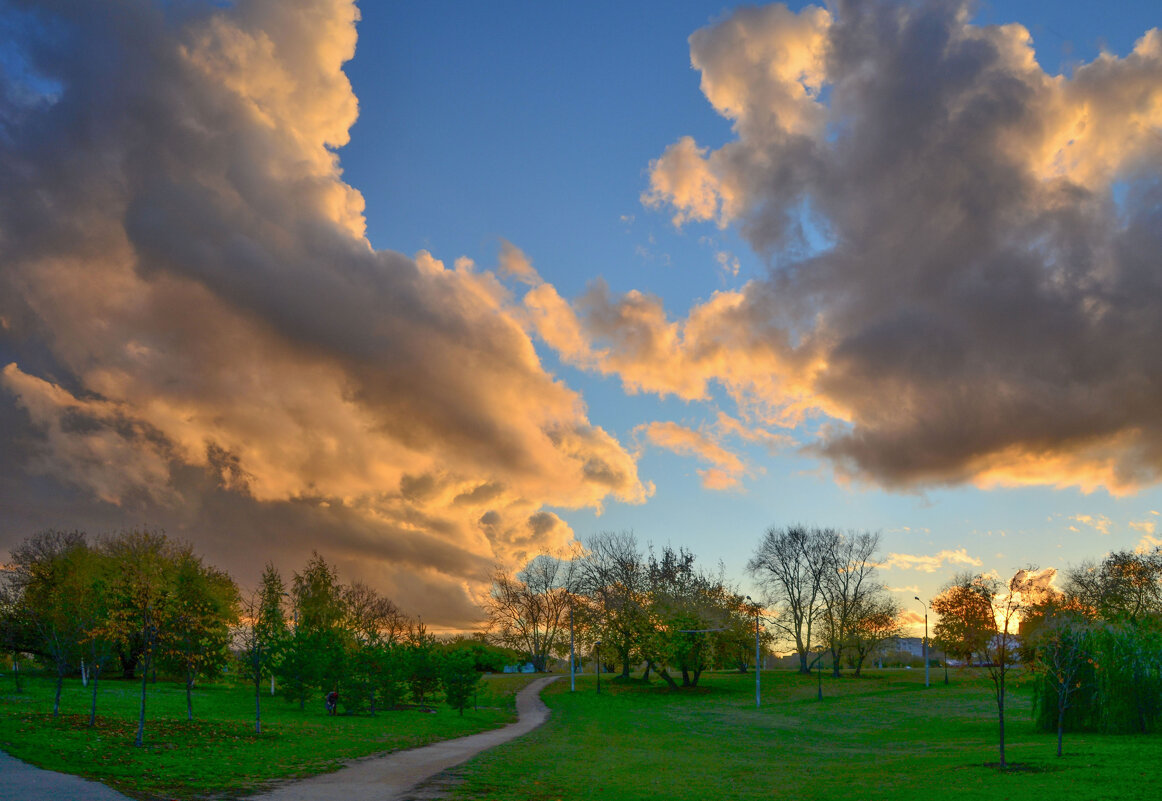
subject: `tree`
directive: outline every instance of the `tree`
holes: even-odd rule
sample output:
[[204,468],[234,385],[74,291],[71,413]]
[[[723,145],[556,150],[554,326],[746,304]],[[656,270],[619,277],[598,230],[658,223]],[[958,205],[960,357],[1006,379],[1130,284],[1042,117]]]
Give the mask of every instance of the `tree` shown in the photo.
[[480,680],[480,674],[476,671],[474,661],[470,653],[462,650],[453,650],[444,653],[441,660],[440,671],[441,684],[448,705],[459,710],[461,717],[467,701],[475,692]]
[[435,639],[427,631],[422,622],[418,621],[409,631],[406,648],[407,670],[407,681],[413,701],[421,706],[425,705],[427,700],[440,686],[440,667],[435,651]]
[[44,531],[31,537],[13,551],[11,574],[15,592],[14,614],[32,636],[31,642],[38,655],[53,667],[57,677],[53,716],[59,718],[61,692],[65,675],[80,662],[83,642],[89,632],[86,627],[93,622],[86,612],[86,604],[91,603],[92,555],[82,532]]
[[849,631],[850,652],[855,676],[861,676],[862,666],[868,655],[883,643],[900,635],[901,629],[899,620],[901,611],[898,603],[880,587],[875,591],[867,594],[856,603]]
[[1029,597],[1036,589],[1033,570],[1021,570],[1006,584],[992,576],[964,574],[957,576],[931,603],[931,608],[942,617],[936,627],[943,642],[952,646],[959,653],[975,654],[985,666],[992,681],[998,714],[999,746],[999,766],[1006,769],[1005,744],[1005,710],[1008,674],[1014,666],[1018,646],[1015,628],[1022,608],[1035,599]]
[[1162,612],[1162,547],[1157,547],[1146,554],[1123,551],[1110,553],[1100,564],[1086,563],[1069,573],[1066,582],[1066,594],[1080,604],[1092,610],[1095,615],[1106,620],[1125,620],[1136,622]]
[[587,553],[581,564],[580,586],[590,601],[582,616],[591,630],[591,639],[601,639],[608,653],[614,653],[621,665],[621,678],[629,679],[634,654],[648,623],[646,610],[648,573],[645,562],[632,532],[602,532],[586,540]]
[[697,570],[692,552],[665,546],[657,556],[651,551],[648,562],[649,589],[646,610],[649,623],[641,638],[640,649],[649,669],[658,673],[672,689],[679,686],[667,668],[675,668],[681,673],[682,687],[696,687],[704,670],[711,666],[721,647],[720,643],[738,632],[744,608],[744,599],[727,586],[721,575],[711,576]]
[[366,700],[373,716],[376,710],[377,692],[387,705],[397,704],[400,699],[400,672],[396,653],[400,640],[406,635],[408,620],[392,601],[364,584],[357,582],[343,589],[343,595],[350,652],[348,656],[349,676],[345,707],[361,711]]
[[1057,735],[1057,757],[1062,756],[1066,716],[1073,699],[1083,685],[1081,678],[1087,666],[1092,665],[1092,623],[1078,609],[1070,607],[1064,597],[1056,596],[1035,611],[1038,619],[1030,650],[1043,683],[1037,688],[1038,706],[1042,705],[1044,699],[1052,699]]
[[268,675],[276,663],[282,645],[287,639],[286,623],[282,608],[284,586],[281,576],[273,565],[268,563],[261,578],[258,589],[247,597],[243,605],[242,624],[237,632],[236,636],[255,694],[255,732],[261,734],[261,691],[264,677]]
[[182,676],[185,682],[188,720],[193,720],[192,691],[196,677],[216,674],[230,659],[231,628],[237,623],[240,600],[237,586],[227,573],[206,565],[187,547],[176,555],[171,580],[161,597],[157,613],[159,624],[158,658],[162,664]]
[[838,533],[831,529],[807,528],[796,524],[784,529],[772,528],[768,529],[747,566],[748,570],[764,589],[778,612],[771,620],[772,626],[793,644],[799,657],[801,673],[809,673],[808,656],[811,650],[813,628],[819,618],[823,601],[823,583],[833,560]]
[[346,658],[349,651],[349,632],[346,627],[347,611],[344,595],[345,590],[339,581],[337,570],[315,551],[302,571],[294,574],[291,593],[297,617],[296,632],[293,640],[294,656],[291,667],[296,671],[304,700],[308,689],[313,688],[325,695],[332,690],[344,697],[343,679],[348,667]]
[[111,563],[112,578],[108,587],[109,609],[107,620],[100,633],[117,644],[125,677],[132,678],[137,663],[143,664],[139,720],[134,744],[140,748],[143,744],[146,709],[147,679],[158,640],[158,611],[173,569],[175,547],[160,531],[125,531],[115,537],[103,541],[101,549]]
[[564,631],[568,629],[570,600],[577,589],[577,570],[574,560],[541,553],[533,559],[519,573],[512,575],[500,567],[495,571],[491,588],[484,604],[489,623],[489,631],[498,644],[527,652],[537,671],[543,672]]
[[881,589],[874,581],[875,567],[874,556],[879,544],[879,534],[859,533],[849,535],[837,534],[829,538],[831,546],[830,552],[825,554],[826,564],[820,587],[823,602],[822,617],[824,638],[831,654],[833,676],[839,677],[842,652],[852,646],[860,614],[865,610],[869,596]]

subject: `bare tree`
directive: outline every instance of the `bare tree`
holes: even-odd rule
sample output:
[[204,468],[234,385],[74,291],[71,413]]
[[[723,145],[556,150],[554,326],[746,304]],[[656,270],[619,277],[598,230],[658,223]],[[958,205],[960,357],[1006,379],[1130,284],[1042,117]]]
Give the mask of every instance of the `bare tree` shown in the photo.
[[527,652],[538,671],[544,671],[563,631],[567,633],[570,597],[576,588],[577,564],[572,558],[542,554],[530,561],[520,572],[513,574],[500,567],[495,571],[490,592],[484,603],[489,622],[489,633],[500,644]]
[[823,605],[823,584],[831,565],[838,533],[831,529],[808,528],[800,525],[784,528],[769,528],[746,567],[764,589],[778,613],[771,620],[772,626],[794,645],[800,661],[800,673],[809,673],[808,656],[811,650],[813,629],[820,616]]
[[879,544],[879,534],[865,533],[837,534],[828,538],[832,547],[830,553],[825,554],[826,566],[820,588],[823,600],[822,618],[824,638],[831,654],[833,676],[839,677],[842,652],[852,646],[856,624],[869,596],[880,588],[874,581],[876,567],[874,556]]

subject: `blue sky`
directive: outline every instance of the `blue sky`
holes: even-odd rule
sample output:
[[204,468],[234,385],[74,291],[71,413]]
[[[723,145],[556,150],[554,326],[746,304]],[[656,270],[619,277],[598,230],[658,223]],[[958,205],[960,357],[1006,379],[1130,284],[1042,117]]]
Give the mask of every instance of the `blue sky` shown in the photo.
[[[362,8],[361,46],[348,71],[361,102],[361,117],[341,154],[347,178],[368,200],[368,233],[374,244],[411,253],[424,248],[446,261],[463,254],[484,265],[494,263],[500,237],[516,243],[565,297],[577,296],[598,275],[618,291],[637,289],[659,295],[676,316],[717,289],[736,287],[768,267],[733,229],[702,223],[675,230],[667,214],[642,207],[649,162],[680,135],[692,135],[701,144],[717,147],[732,138],[729,121],[717,114],[699,90],[699,74],[690,67],[688,35],[731,9],[719,3],[596,3],[567,8],[554,4],[378,4]],[[1062,567],[1136,545],[1143,535],[1130,521],[1150,521],[1162,498],[1155,488],[1118,498],[1101,489],[934,487],[901,492],[838,483],[827,465],[809,457],[747,449],[760,474],[747,478],[741,491],[717,492],[701,488],[695,460],[646,446],[638,467],[658,488],[646,505],[608,504],[603,511],[560,511],[579,536],[605,529],[633,529],[641,539],[687,545],[706,560],[721,560],[740,582],[746,581],[742,567],[766,527],[797,522],[882,532],[885,551],[930,555],[960,548],[1002,574],[1030,564]],[[975,20],[983,24],[1019,22],[1033,35],[1039,63],[1050,74],[1066,74],[1105,51],[1123,55],[1159,18],[1151,3],[1007,2],[981,5]],[[599,378],[561,364],[545,352],[552,370],[583,392],[593,420],[627,442],[638,424],[659,418],[695,425],[708,419],[705,405],[624,394],[616,377]],[[960,566],[947,565],[931,573],[896,569],[885,572],[886,582],[930,595]],[[742,265],[737,276],[726,276],[713,259],[718,250],[728,250]],[[1070,517],[1108,518],[1107,534]]]

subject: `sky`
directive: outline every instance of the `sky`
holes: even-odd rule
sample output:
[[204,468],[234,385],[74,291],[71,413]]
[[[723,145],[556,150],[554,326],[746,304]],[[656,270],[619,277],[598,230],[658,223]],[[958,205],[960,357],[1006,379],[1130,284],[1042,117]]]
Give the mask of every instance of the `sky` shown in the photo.
[[248,585],[269,560],[289,576],[315,551],[437,628],[472,627],[491,570],[605,531],[632,530],[643,544],[683,546],[751,593],[745,565],[766,528],[802,524],[881,533],[881,579],[913,612],[958,570],[1066,569],[1114,550],[1157,546],[1162,489],[1162,35],[1155,3],[930,1],[730,6],[719,3],[352,3],[341,0],[161,3],[0,2],[0,555],[38,529],[164,528]]

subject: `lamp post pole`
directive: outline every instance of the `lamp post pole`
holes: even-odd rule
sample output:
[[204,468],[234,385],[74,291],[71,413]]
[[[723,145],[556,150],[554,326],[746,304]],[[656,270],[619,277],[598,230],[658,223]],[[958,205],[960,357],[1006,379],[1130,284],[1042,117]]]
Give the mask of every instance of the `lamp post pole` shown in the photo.
[[755,632],[756,654],[755,668],[756,688],[756,709],[761,707],[761,662],[760,639],[760,621],[759,608],[758,604],[753,601],[750,596],[746,596],[746,600],[755,603]]
[[575,692],[575,659],[574,624],[574,612],[572,596],[570,594],[570,605],[569,609],[570,613],[570,692]]
[[925,624],[923,646],[923,655],[925,671],[925,687],[930,687],[930,669],[928,655],[928,612],[926,603],[917,596],[913,598],[921,603],[924,609],[924,620]]
[[600,654],[601,640],[595,641],[596,657],[597,687],[597,694],[600,694],[601,686],[601,669]]

